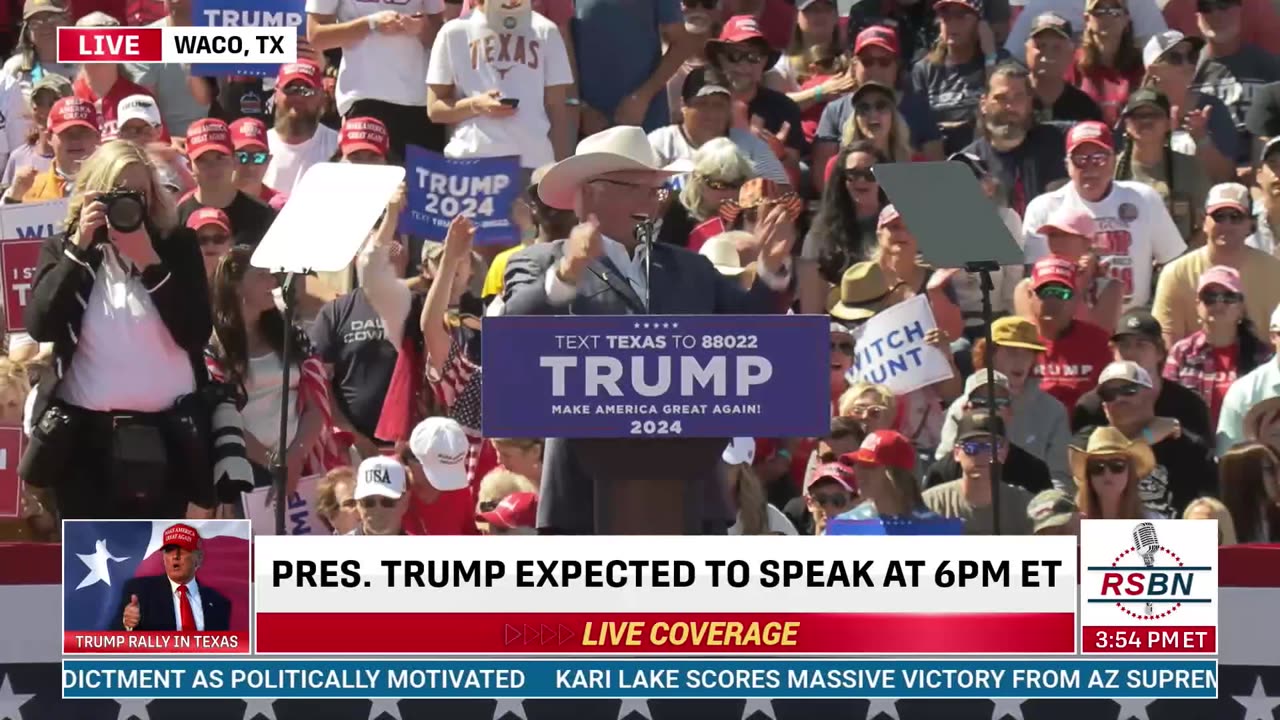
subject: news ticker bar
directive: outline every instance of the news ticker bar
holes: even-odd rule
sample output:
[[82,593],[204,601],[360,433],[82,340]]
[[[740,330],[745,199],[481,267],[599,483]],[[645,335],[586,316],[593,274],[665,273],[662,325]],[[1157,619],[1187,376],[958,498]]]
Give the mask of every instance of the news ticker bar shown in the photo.
[[374,696],[401,699],[588,699],[630,697],[653,699],[712,699],[758,697],[777,699],[898,698],[961,699],[1010,697],[1024,699],[1158,698],[1207,699],[1217,698],[1217,662],[1210,660],[1141,660],[913,661],[891,660],[839,661],[797,660],[656,660],[610,661],[578,660],[370,661],[228,660],[65,660],[62,667],[64,699],[135,698],[158,699],[239,699],[247,697],[314,699],[366,699]]
[[297,28],[242,27],[59,27],[57,35],[57,62],[62,63],[120,63],[124,62],[273,64],[295,62],[297,58]]

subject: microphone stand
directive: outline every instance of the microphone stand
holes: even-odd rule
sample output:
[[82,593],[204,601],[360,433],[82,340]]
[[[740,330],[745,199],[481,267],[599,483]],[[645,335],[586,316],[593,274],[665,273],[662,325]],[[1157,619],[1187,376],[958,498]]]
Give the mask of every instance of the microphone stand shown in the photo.
[[293,327],[296,310],[298,280],[310,273],[305,271],[303,273],[279,272],[274,274],[280,286],[284,307],[283,315],[284,325],[282,343],[282,390],[277,444],[272,460],[273,488],[276,501],[274,509],[276,535],[285,535],[288,496],[287,490],[288,476],[288,421],[290,404],[295,399],[290,396],[291,363],[290,358],[293,351]]
[[[999,264],[993,261],[973,261],[966,264],[966,271],[979,275],[982,301],[985,341],[983,354],[986,371],[985,391],[988,411],[993,417],[998,417],[995,392],[994,345],[991,332],[991,325],[994,313],[991,300],[991,294],[995,288],[990,274],[1001,269]],[[993,535],[1000,535],[1000,498],[1001,464],[995,444],[1010,442],[1004,437],[998,437],[993,434],[993,445],[991,457],[990,471]],[[1004,432],[1008,435],[1008,427]]]

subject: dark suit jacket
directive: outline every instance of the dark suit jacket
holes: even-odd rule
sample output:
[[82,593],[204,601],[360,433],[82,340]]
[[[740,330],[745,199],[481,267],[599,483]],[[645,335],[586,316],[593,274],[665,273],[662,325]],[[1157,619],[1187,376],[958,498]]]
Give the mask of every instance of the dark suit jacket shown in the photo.
[[[173,595],[168,578],[163,575],[132,578],[124,584],[118,608],[107,630],[123,630],[122,617],[131,596],[136,594],[139,600],[140,620],[136,631],[175,631],[177,627]],[[203,583],[197,579],[204,618],[204,631],[228,631],[230,626],[231,602],[225,596]]]
[[[652,314],[668,315],[695,314],[767,314],[785,311],[791,299],[790,288],[778,293],[758,278],[750,290],[744,290],[736,279],[720,274],[707,258],[682,247],[655,242],[650,259],[650,290]],[[595,260],[580,280],[575,298],[567,305],[552,305],[546,293],[546,275],[563,257],[563,240],[547,244],[533,245],[513,255],[508,261],[504,282],[505,315],[614,315],[643,314],[644,304],[622,272],[606,257]],[[537,522],[541,530],[565,533],[593,533],[593,480],[575,456],[573,439],[547,438]],[[733,514],[726,505],[713,467],[708,467],[704,514],[707,532],[721,534],[733,521]]]

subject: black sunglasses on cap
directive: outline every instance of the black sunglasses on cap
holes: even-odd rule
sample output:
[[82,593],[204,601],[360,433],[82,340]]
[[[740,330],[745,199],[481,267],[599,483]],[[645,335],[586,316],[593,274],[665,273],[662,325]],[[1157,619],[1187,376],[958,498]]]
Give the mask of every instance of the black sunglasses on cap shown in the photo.
[[1138,394],[1141,388],[1138,384],[1125,382],[1127,383],[1116,383],[1104,385],[1098,388],[1098,394],[1100,399],[1105,403],[1113,402],[1121,397],[1132,397]]

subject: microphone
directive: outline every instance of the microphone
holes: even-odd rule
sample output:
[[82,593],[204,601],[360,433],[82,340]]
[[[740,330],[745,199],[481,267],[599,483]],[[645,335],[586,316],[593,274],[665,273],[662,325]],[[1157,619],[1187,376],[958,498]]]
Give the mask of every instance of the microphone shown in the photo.
[[646,314],[651,314],[651,287],[650,283],[651,265],[651,260],[655,222],[649,215],[642,213],[634,213],[630,216],[637,223],[633,232],[636,240],[644,245],[645,250],[644,265],[644,277],[645,283],[644,306]]
[[[1155,553],[1159,550],[1159,543],[1154,525],[1149,522],[1139,523],[1134,529],[1133,534],[1134,547],[1143,559],[1145,567],[1150,568],[1154,566]],[[1146,615],[1154,614],[1153,603],[1146,603]]]

